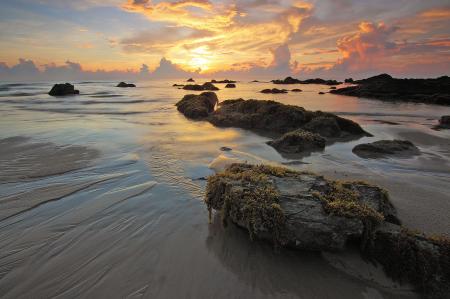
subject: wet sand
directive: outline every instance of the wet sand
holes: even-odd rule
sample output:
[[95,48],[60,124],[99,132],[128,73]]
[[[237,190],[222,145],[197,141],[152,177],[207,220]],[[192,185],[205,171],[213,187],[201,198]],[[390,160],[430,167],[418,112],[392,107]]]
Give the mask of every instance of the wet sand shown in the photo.
[[[231,225],[224,229],[217,217],[208,226],[208,214],[202,201],[205,184],[204,177],[221,168],[229,157],[254,163],[288,164],[294,169],[314,171],[333,178],[365,180],[387,188],[405,226],[431,233],[448,234],[449,188],[450,132],[431,130],[440,114],[450,114],[445,108],[420,105],[384,103],[316,93],[324,87],[312,85],[303,86],[303,94],[263,95],[256,92],[272,84],[238,84],[238,89],[218,91],[219,100],[241,97],[278,100],[285,103],[300,105],[308,109],[336,112],[357,121],[376,137],[329,145],[324,151],[304,157],[286,159],[265,143],[269,138],[239,129],[218,129],[207,123],[188,121],[172,106],[187,92],[170,87],[174,82],[139,83],[136,89],[110,92],[115,83],[94,82],[79,84],[85,93],[76,98],[51,99],[45,93],[51,83],[25,86],[32,96],[13,96],[24,86],[11,86],[2,91],[0,115],[0,160],[5,166],[0,171],[0,297],[5,298],[246,298],[417,298],[408,286],[395,284],[378,269],[362,261],[354,251],[335,255],[284,250],[277,252],[265,242],[250,241],[246,232]],[[360,159],[350,151],[356,144],[394,138],[410,139],[423,153],[413,158]],[[219,151],[222,146],[233,148],[230,152]]]

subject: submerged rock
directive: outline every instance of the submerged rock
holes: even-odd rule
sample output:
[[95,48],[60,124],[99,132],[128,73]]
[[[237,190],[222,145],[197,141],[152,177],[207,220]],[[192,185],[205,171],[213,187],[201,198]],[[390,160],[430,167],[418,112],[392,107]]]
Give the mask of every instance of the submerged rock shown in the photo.
[[236,88],[236,84],[232,83],[227,83],[229,84],[226,84],[225,88]]
[[326,92],[320,92],[317,94],[322,95],[326,94],[324,93]]
[[331,93],[352,96],[368,98],[373,98],[382,100],[405,101],[418,102],[431,104],[450,105],[450,77],[446,76],[434,79],[396,79],[387,74],[383,74],[365,79],[353,82],[359,85],[339,89],[330,91]]
[[273,147],[278,151],[284,153],[298,153],[324,149],[326,143],[326,139],[317,134],[313,133],[300,129],[297,130],[293,131],[285,134],[279,138],[272,141],[267,142],[267,144]]
[[406,156],[418,155],[420,152],[418,148],[414,144],[409,141],[397,140],[382,140],[371,143],[361,144],[354,147],[352,151],[357,155],[364,158],[373,158],[382,157],[388,155],[397,155],[395,154]]
[[79,94],[79,90],[76,90],[73,85],[69,83],[64,83],[66,84],[55,84],[52,88],[48,94],[52,96],[60,96],[71,95],[75,95]]
[[287,93],[288,91],[284,89],[280,89],[275,88],[271,89],[265,89],[261,90],[261,93],[268,94],[278,94]]
[[136,86],[136,85],[131,83],[120,82],[116,87],[127,88],[137,87]]
[[199,119],[207,117],[214,109],[215,105],[218,103],[218,99],[215,93],[211,92],[204,92],[199,95],[194,95],[192,94],[183,96],[183,99],[176,104],[178,111],[182,112],[185,116],[194,119]]
[[332,181],[311,173],[297,172],[284,168],[261,165],[233,164],[221,172],[208,178],[205,197],[205,202],[211,215],[213,209],[219,211],[225,225],[232,222],[248,231],[251,238],[267,240],[277,246],[285,246],[303,250],[330,251],[343,251],[349,242],[359,242],[361,253],[365,258],[380,263],[389,276],[398,281],[411,283],[428,298],[448,298],[450,286],[450,241],[443,237],[428,238],[422,235],[410,232],[401,227],[394,207],[390,202],[386,191],[378,187],[362,182],[342,182]]
[[211,83],[209,82],[207,82],[202,85],[194,84],[192,84],[186,85],[182,88],[186,90],[205,91],[216,91],[220,89],[218,88]]

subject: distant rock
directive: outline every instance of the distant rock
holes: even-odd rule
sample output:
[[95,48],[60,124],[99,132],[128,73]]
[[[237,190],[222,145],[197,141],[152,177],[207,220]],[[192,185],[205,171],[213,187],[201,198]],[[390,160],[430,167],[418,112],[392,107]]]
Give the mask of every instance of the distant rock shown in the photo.
[[209,82],[207,82],[202,85],[195,84],[191,85],[192,84],[186,85],[182,88],[186,90],[204,91],[216,91],[220,89],[218,88],[211,83]]
[[311,84],[330,85],[338,85],[342,82],[339,82],[335,80],[326,80],[319,78],[313,79],[301,80],[290,77],[286,77],[285,79],[281,80],[280,79],[271,81],[275,84]]
[[317,94],[322,95],[326,94],[324,93],[326,92],[320,92]]
[[446,116],[442,116],[439,121],[439,127],[442,128],[446,129],[450,129],[450,115],[444,115]]
[[313,133],[300,129],[293,131],[289,132],[283,135],[279,138],[272,141],[267,142],[267,144],[275,148],[279,152],[288,154],[293,153],[298,153],[307,152],[324,149],[327,140],[318,134]]
[[338,89],[334,86],[330,87],[330,90],[333,90]]
[[292,89],[291,92],[302,92],[302,90],[300,89]]
[[64,83],[66,84],[55,84],[52,88],[48,94],[52,96],[58,96],[75,95],[79,94],[79,90],[76,90],[73,85],[69,83]]
[[186,81],[189,82],[194,82],[196,81],[192,78],[190,78]]
[[171,86],[176,87],[182,87],[185,85],[181,84],[174,84]]
[[364,158],[376,158],[391,155],[396,155],[411,156],[420,154],[419,150],[414,144],[409,141],[397,140],[381,140],[372,143],[360,144],[354,147],[352,151],[357,155]]
[[226,84],[225,88],[236,88],[236,85],[233,83],[230,83]]
[[134,84],[122,82],[121,82],[115,87],[125,88],[129,88],[136,87],[136,85]]
[[434,79],[396,79],[387,74],[383,74],[362,80],[354,81],[358,85],[330,91],[330,93],[365,98],[371,98],[389,101],[398,101],[417,102],[431,104],[450,105],[450,77],[446,76]]
[[210,113],[214,111],[214,106],[218,103],[218,99],[215,93],[211,92],[205,92],[198,95],[185,95],[181,101],[176,104],[178,111],[179,111],[189,118],[196,119],[201,119],[207,117]]
[[288,93],[288,91],[284,89],[281,89],[274,88],[270,89],[267,89],[261,90],[261,93],[268,94],[279,94]]
[[221,81],[215,80],[214,79],[210,81],[212,82],[210,83],[225,84],[232,83],[236,83],[236,81],[226,79],[224,80],[219,80]]
[[346,78],[344,82],[347,83],[353,83],[354,82],[353,78],[348,78],[347,80]]
[[253,81],[250,82],[252,83],[257,83],[261,82],[257,80],[253,80]]
[[228,147],[224,146],[219,149],[222,151],[232,151],[232,149]]

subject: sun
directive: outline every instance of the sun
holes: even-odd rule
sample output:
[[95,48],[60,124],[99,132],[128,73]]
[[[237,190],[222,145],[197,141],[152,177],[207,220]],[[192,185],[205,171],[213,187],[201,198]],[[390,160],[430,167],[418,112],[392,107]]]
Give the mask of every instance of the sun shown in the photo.
[[195,57],[191,59],[188,64],[193,68],[196,69],[201,69],[201,71],[205,71],[209,69],[210,61],[209,59],[201,57]]

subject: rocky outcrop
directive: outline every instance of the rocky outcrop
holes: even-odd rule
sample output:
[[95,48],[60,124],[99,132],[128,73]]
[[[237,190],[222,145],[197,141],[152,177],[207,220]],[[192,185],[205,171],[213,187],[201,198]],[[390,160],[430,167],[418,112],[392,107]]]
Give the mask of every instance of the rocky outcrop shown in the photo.
[[125,88],[129,88],[136,87],[136,85],[131,83],[121,82],[115,87]]
[[79,94],[79,90],[76,90],[73,85],[69,83],[64,83],[66,84],[55,84],[52,88],[48,94],[51,96],[58,96],[75,95]]
[[277,246],[283,246],[304,250],[329,251],[344,251],[348,242],[359,242],[362,255],[366,258],[381,264],[388,275],[397,280],[413,283],[418,289],[428,297],[439,298],[447,298],[450,284],[450,240],[443,238],[428,238],[422,235],[410,232],[401,227],[394,207],[390,202],[386,191],[378,187],[362,182],[340,182],[328,180],[323,177],[310,173],[294,171],[284,168],[261,165],[233,164],[222,172],[208,178],[205,197],[205,202],[211,215],[212,210],[219,211],[224,224],[231,222],[247,230],[251,238],[266,240]]
[[183,84],[174,84],[171,86],[176,87],[182,87],[185,85]]
[[295,153],[309,152],[323,149],[326,143],[326,139],[321,136],[317,134],[313,133],[300,129],[294,131],[286,133],[279,138],[272,141],[267,142],[267,144],[275,148],[279,152],[288,154]]
[[322,95],[326,94],[324,93],[326,92],[320,92],[317,94]]
[[232,83],[227,83],[229,84],[226,84],[225,88],[236,88],[236,84]]
[[211,83],[223,84],[236,83],[236,81],[226,79],[224,80],[213,80],[215,79],[211,80]]
[[196,119],[201,119],[207,117],[210,113],[214,111],[214,106],[218,103],[218,99],[215,93],[211,92],[205,92],[198,95],[185,95],[181,101],[176,104],[178,111],[179,111],[189,118]]
[[364,158],[376,158],[391,155],[411,156],[420,154],[419,150],[414,144],[409,141],[397,140],[382,140],[371,143],[361,144],[354,147],[352,151],[357,155]]
[[292,89],[291,92],[302,92],[302,90],[300,89]]
[[288,91],[284,89],[281,89],[274,88],[270,89],[265,89],[261,90],[261,93],[268,94],[281,94],[288,93]]
[[[187,117],[197,119],[202,118],[219,127],[235,127],[252,130],[277,137],[281,137],[280,142],[289,140],[290,147],[300,150],[305,146],[301,144],[304,139],[288,137],[284,140],[282,135],[300,129],[317,134],[329,141],[339,141],[359,138],[363,136],[371,136],[356,123],[348,119],[342,118],[330,113],[308,111],[301,107],[284,104],[272,101],[252,100],[237,99],[221,102],[216,110],[206,109],[202,108],[200,113],[189,113],[184,109],[177,109]],[[203,101],[198,102],[197,97],[190,95],[184,98],[177,105],[188,105],[189,102],[193,102],[192,107],[204,107]],[[300,143],[293,145],[294,139]]]
[[331,93],[343,95],[367,98],[373,98],[383,100],[417,102],[431,104],[450,105],[450,77],[446,76],[434,79],[396,79],[387,74],[383,74],[377,76],[361,80],[355,81],[356,86],[346,87],[331,91]]
[[285,79],[271,80],[275,84],[311,84],[330,85],[338,85],[342,83],[335,80],[326,80],[319,78],[313,79],[301,80],[290,77],[286,77]]
[[344,83],[354,83],[354,82],[353,78],[348,78],[344,80]]
[[192,78],[190,78],[185,82],[194,82],[196,81]]
[[183,89],[185,90],[204,91],[216,91],[220,89],[218,88],[211,83],[209,82],[207,82],[202,85],[194,84],[189,84],[184,86]]

